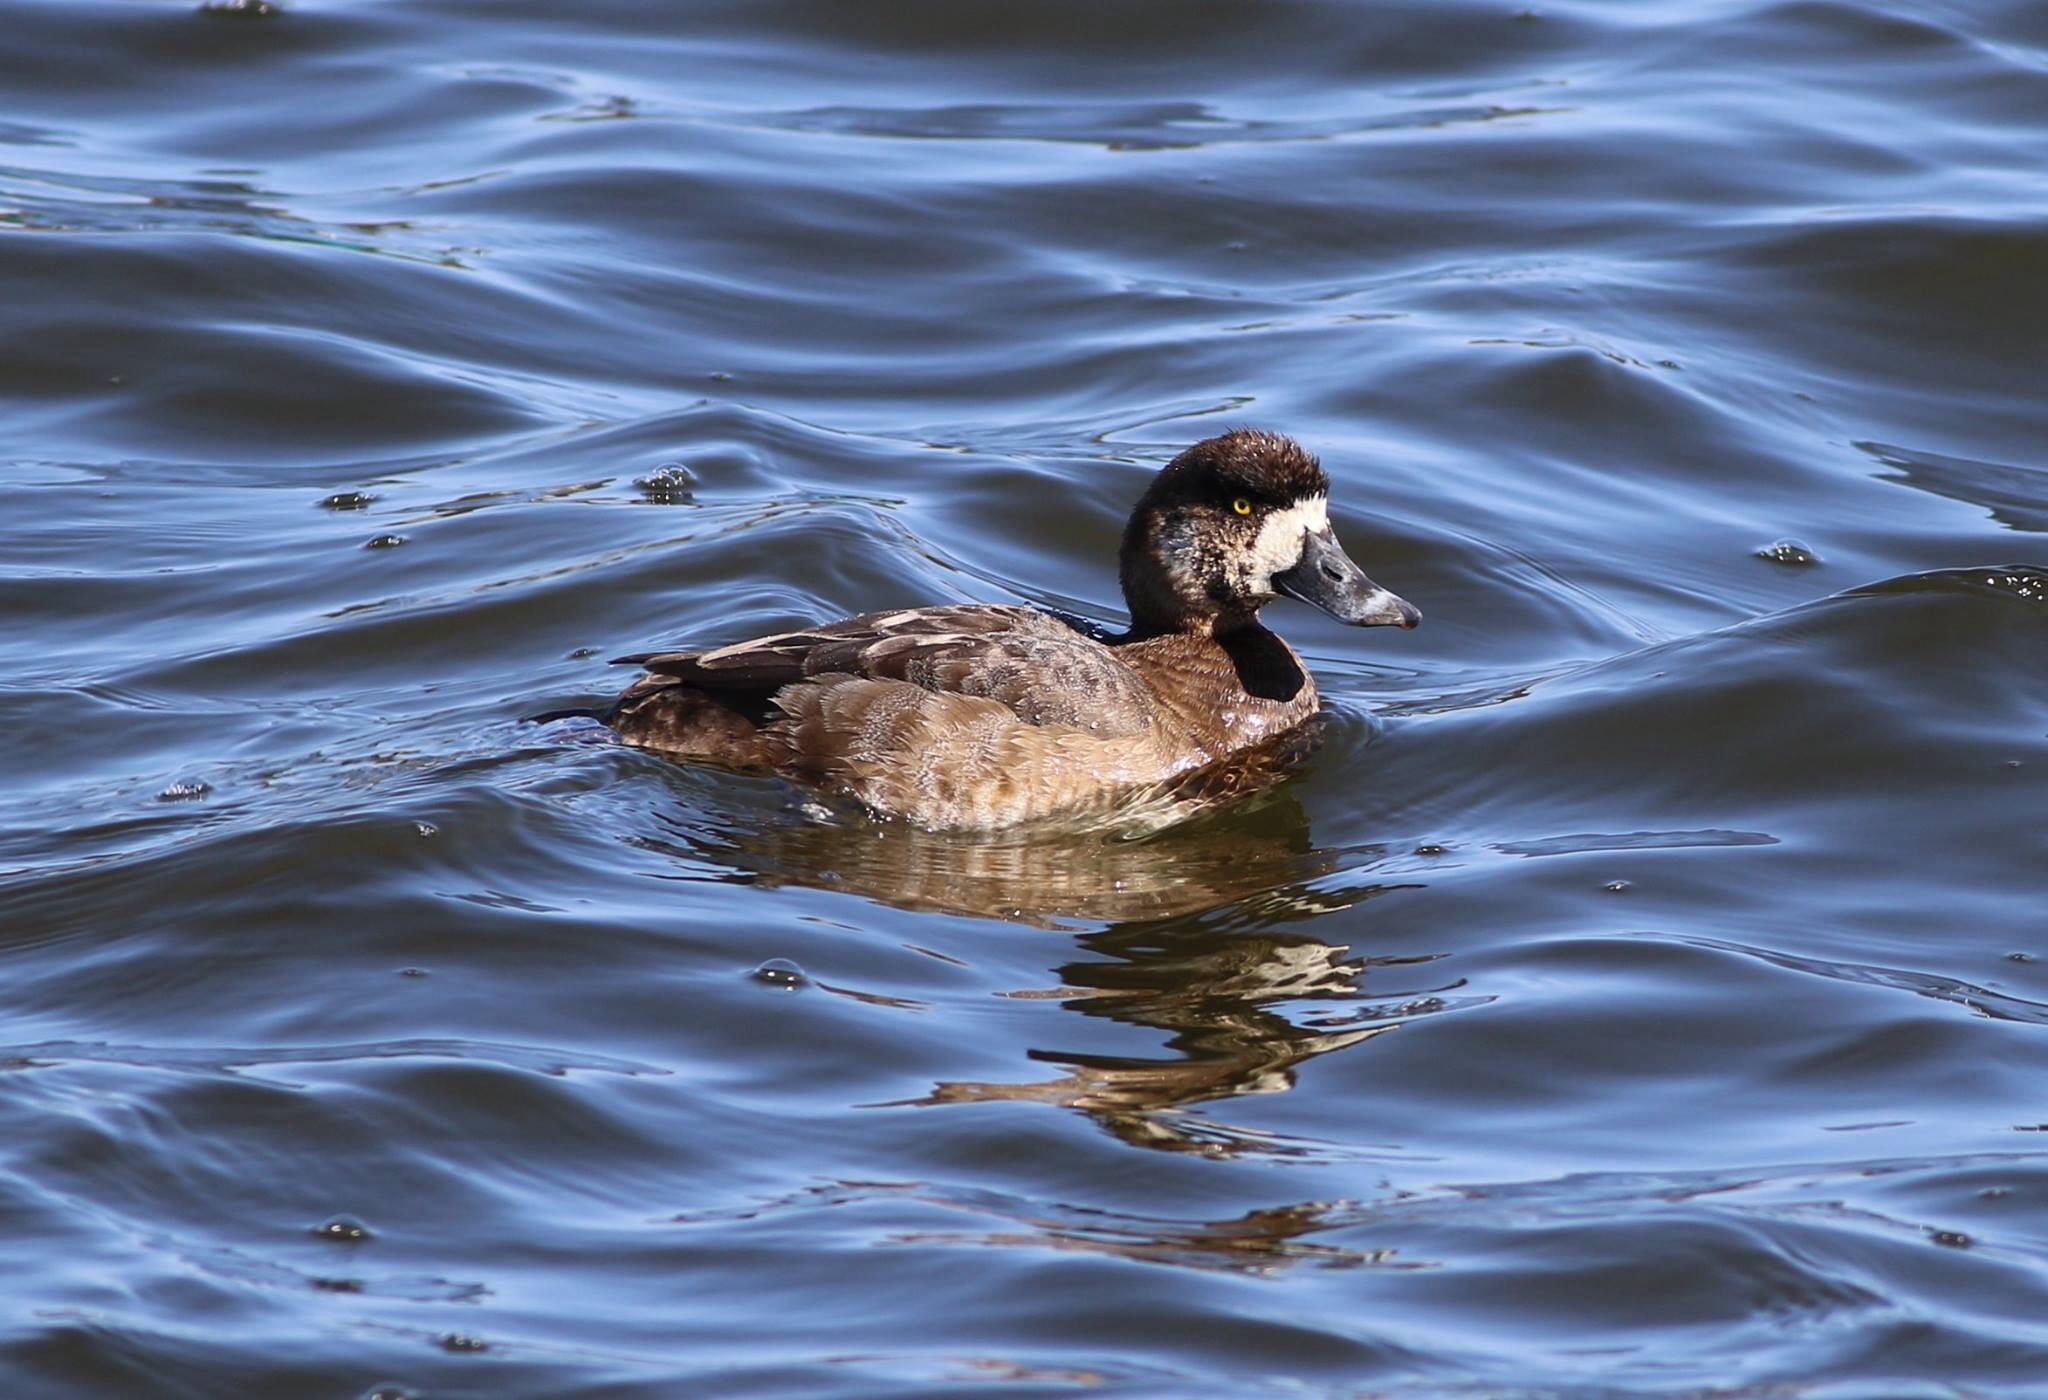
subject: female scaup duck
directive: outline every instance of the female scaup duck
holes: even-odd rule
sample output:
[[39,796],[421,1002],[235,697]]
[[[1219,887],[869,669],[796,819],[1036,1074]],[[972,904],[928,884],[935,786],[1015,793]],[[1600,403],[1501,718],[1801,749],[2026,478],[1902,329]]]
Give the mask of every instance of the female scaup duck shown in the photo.
[[769,771],[854,798],[876,813],[937,829],[988,830],[1109,805],[1291,730],[1318,712],[1317,689],[1294,650],[1259,623],[1259,609],[1283,592],[1352,625],[1416,627],[1420,611],[1368,579],[1337,542],[1327,517],[1328,479],[1316,459],[1286,436],[1235,430],[1189,447],[1158,474],[1132,512],[1120,549],[1121,584],[1132,619],[1128,632],[1100,641],[1052,614],[1018,606],[956,605],[877,613],[701,652],[654,655],[605,718],[625,742],[680,759]]

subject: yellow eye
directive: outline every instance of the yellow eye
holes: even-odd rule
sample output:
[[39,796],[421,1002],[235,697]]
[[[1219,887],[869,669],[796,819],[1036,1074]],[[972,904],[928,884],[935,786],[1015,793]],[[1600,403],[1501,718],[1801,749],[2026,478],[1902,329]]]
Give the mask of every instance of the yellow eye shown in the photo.
[[1248,498],[1238,497],[1232,503],[1233,512],[1240,516],[1250,516],[1253,511],[1253,504]]

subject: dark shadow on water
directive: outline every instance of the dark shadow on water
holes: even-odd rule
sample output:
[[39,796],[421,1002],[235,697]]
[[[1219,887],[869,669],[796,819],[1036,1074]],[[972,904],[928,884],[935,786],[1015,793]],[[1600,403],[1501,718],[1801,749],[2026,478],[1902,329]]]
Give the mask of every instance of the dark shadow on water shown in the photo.
[[1983,508],[2000,524],[2020,532],[2048,532],[2048,470],[1949,456],[1869,441],[1853,444],[1889,470],[1882,479]]

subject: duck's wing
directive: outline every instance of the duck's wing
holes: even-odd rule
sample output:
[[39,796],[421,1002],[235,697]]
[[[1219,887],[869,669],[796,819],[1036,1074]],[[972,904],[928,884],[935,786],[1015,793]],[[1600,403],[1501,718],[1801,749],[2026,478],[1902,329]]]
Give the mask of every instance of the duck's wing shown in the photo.
[[868,614],[824,626],[759,638],[704,652],[661,654],[640,659],[648,671],[711,692],[765,698],[787,686],[827,675],[907,682],[926,690],[982,696],[1004,704],[1028,725],[1068,725],[1101,735],[1137,733],[1149,726],[1154,699],[1144,681],[1107,646],[1056,617],[1028,608],[985,605],[960,605]]

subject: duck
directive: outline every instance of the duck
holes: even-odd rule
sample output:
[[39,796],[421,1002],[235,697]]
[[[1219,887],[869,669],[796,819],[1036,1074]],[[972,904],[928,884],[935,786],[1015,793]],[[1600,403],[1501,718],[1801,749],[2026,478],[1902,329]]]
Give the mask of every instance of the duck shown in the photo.
[[1351,626],[1416,628],[1419,609],[1371,580],[1338,541],[1329,518],[1330,481],[1318,459],[1287,435],[1239,428],[1188,446],[1154,476],[1134,507],[1121,537],[1118,571],[1130,625],[1114,635],[1039,607],[975,603],[886,610],[707,649],[621,658],[645,670],[601,717],[625,744],[688,764],[773,774],[890,819],[937,831],[990,832],[1101,812],[1300,729],[1320,713],[1318,688],[1298,653],[1261,621],[1262,610],[1281,595],[1304,602]]

